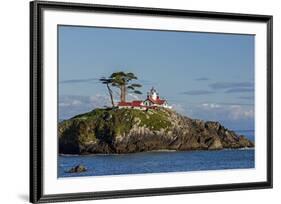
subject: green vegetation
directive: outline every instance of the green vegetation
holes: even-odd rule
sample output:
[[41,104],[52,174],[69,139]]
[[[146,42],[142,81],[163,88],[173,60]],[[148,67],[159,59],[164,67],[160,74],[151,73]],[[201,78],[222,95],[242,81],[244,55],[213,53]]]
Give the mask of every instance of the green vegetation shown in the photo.
[[136,110],[136,117],[139,117],[140,119],[140,126],[144,126],[149,128],[151,130],[155,130],[168,129],[171,125],[170,118],[169,120],[169,115],[163,110],[148,110],[148,112],[144,112],[142,111]]
[[[174,111],[162,108],[156,109],[150,109],[146,111],[134,109],[126,109],[108,108],[106,109],[96,109],[87,113],[78,115],[68,120],[63,121],[58,125],[59,139],[59,152],[66,154],[111,153],[130,153],[164,149],[177,150],[210,150],[226,148],[231,148],[254,147],[253,143],[245,138],[236,134],[236,133],[225,128],[219,122],[208,122],[182,117]],[[144,131],[142,127],[147,127]]]
[[102,140],[111,141],[113,137],[120,135],[127,134],[133,127],[135,125],[139,127],[146,127],[153,131],[167,130],[171,125],[169,117],[169,112],[163,109],[143,111],[144,110],[127,109],[123,109],[110,108],[106,109],[96,109],[90,112],[83,114],[78,115],[74,117],[69,120],[62,121],[59,126],[59,131],[64,135],[68,135],[69,138],[77,134],[79,135],[79,142],[86,142],[95,141],[97,138]]

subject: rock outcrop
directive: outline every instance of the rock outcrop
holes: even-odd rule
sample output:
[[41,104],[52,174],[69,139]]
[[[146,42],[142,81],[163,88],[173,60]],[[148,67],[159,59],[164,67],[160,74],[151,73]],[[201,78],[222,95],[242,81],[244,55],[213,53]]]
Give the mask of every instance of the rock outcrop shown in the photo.
[[208,121],[206,122],[201,120],[188,118],[179,114],[174,111],[166,109],[158,109],[145,111],[132,109],[96,109],[90,112],[76,116],[68,120],[63,121],[58,125],[59,145],[59,152],[63,154],[81,154],[110,153],[128,153],[149,151],[158,150],[175,150],[179,151],[192,150],[217,150],[225,148],[237,148],[254,147],[254,144],[244,136],[238,135],[233,131],[227,129],[217,122]]
[[87,171],[86,167],[80,164],[80,165],[75,166],[70,169],[67,171],[65,172],[68,173],[81,173]]

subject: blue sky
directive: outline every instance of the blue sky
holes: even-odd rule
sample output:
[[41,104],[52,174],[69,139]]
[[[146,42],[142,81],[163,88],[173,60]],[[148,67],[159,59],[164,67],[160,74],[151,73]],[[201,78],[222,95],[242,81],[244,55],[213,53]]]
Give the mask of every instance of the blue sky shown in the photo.
[[86,27],[59,26],[59,118],[63,119],[109,104],[109,100],[105,86],[99,83],[97,79],[104,76],[109,76],[112,72],[119,71],[132,72],[138,76],[138,82],[144,86],[140,89],[144,94],[139,96],[129,96],[129,100],[135,98],[145,98],[145,94],[153,85],[163,97],[179,112],[189,117],[207,120],[216,120],[222,122],[226,127],[237,129],[254,129],[254,35],[246,35],[186,32],[162,31]]

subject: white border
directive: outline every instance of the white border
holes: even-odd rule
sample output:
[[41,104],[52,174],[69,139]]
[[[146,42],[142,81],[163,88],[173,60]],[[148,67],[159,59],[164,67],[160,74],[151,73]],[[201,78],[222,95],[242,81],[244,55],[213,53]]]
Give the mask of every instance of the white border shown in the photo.
[[[43,127],[43,141],[44,171],[43,176],[44,182],[44,194],[54,194],[116,190],[186,186],[254,182],[266,181],[266,105],[266,23],[252,23],[233,21],[207,20],[206,19],[184,18],[128,15],[120,14],[88,13],[63,11],[57,11],[45,10],[43,13],[43,36],[44,44],[43,48],[44,58],[43,63],[44,77],[43,84],[44,88]],[[242,170],[226,170],[174,173],[147,174],[116,176],[85,177],[73,178],[57,179],[57,120],[57,85],[57,45],[57,24],[128,28],[143,28],[148,29],[171,30],[210,32],[235,33],[255,34],[255,131],[255,168]]]

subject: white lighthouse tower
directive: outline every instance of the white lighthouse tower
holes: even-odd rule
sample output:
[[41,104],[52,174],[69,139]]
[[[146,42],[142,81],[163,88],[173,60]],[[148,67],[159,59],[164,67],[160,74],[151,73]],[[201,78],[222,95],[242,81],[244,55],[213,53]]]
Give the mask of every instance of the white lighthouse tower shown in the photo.
[[153,86],[150,91],[150,97],[151,99],[156,101],[158,98],[158,93],[157,95],[156,88],[155,90]]

